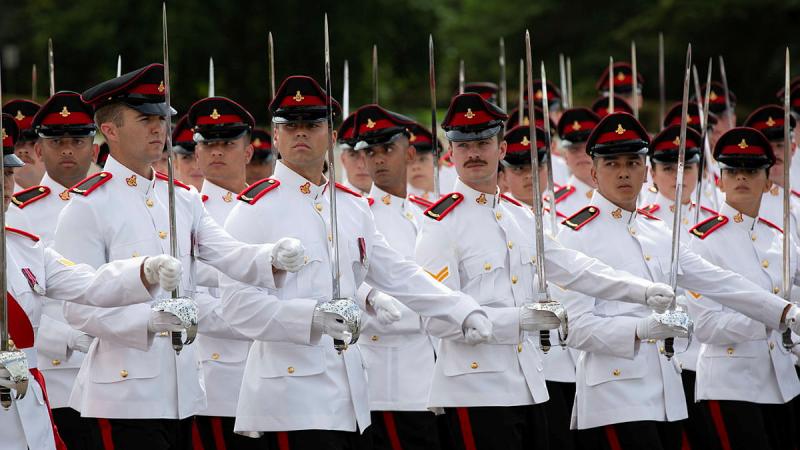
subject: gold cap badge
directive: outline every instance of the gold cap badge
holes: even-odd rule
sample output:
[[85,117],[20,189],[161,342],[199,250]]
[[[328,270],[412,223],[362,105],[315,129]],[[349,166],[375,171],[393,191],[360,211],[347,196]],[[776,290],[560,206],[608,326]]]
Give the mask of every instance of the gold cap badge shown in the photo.
[[616,130],[615,131],[616,134],[620,135],[624,134],[627,130],[623,128],[621,124],[618,124],[618,126]]
[[2,128],[0,131],[0,140],[5,140],[8,136],[5,128]]
[[60,115],[65,118],[69,116],[72,113],[68,110],[67,106],[64,106],[59,114]]
[[679,146],[680,144],[680,136],[676,136],[674,140],[672,142],[675,146]]
[[18,121],[20,121],[24,120],[26,116],[23,114],[22,114],[21,110],[18,110],[17,113],[14,118]]
[[767,122],[766,120],[766,125],[770,127],[774,126],[776,122],[775,122],[771,116],[769,116]]
[[530,142],[528,138],[528,136],[523,136],[523,138],[521,142],[520,143],[524,146],[529,146]]
[[576,131],[581,129],[582,127],[578,121],[576,120],[575,120],[572,125],[572,129]]
[[743,138],[739,144],[738,143],[738,147],[741,149],[744,149],[748,147],[749,146],[744,138]]
[[475,115],[472,111],[471,108],[468,108],[467,112],[463,115],[468,119],[471,119],[475,117]]
[[157,89],[159,90],[157,91],[161,93],[165,91],[165,85],[163,80],[162,80],[159,85]]
[[300,102],[304,100],[304,96],[302,96],[300,91],[298,90],[297,90],[295,95],[293,98],[296,102]]
[[216,108],[215,107],[210,115],[210,117],[214,120],[216,120],[220,118],[221,116],[218,112]]
[[713,90],[710,92],[709,99],[713,101],[717,100],[718,96]]
[[623,81],[625,80],[625,76],[623,72],[618,72],[618,73],[616,77],[618,81]]
[[262,143],[263,142],[259,139],[261,138],[257,138],[253,140],[252,145],[255,147],[260,147]]
[[374,128],[376,125],[376,123],[369,118],[368,117],[366,127],[370,129]]

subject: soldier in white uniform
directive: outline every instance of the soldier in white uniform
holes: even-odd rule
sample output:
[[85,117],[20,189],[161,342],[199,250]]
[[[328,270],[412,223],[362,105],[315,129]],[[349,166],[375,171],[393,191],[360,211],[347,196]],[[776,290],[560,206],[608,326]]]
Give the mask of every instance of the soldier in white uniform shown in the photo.
[[[714,448],[749,449],[759,448],[794,449],[798,444],[792,400],[800,393],[800,381],[795,371],[793,353],[783,346],[780,332],[714,301],[713,297],[697,296],[688,303],[695,321],[695,336],[702,344],[697,365],[697,397],[707,412],[714,426]],[[769,189],[769,168],[776,160],[770,144],[761,133],[751,128],[734,128],[722,135],[715,145],[714,155],[721,167],[720,187],[727,196],[719,214],[693,227],[692,249],[709,261],[736,272],[757,284],[766,292],[782,295],[783,232],[779,225],[758,216],[763,193]],[[797,264],[798,249],[795,242],[790,248],[790,284],[797,285],[800,280]]]
[[[581,430],[583,444],[592,448],[633,448],[680,449],[682,442],[682,421],[688,417],[677,358],[666,358],[663,339],[682,335],[679,330],[656,321],[645,308],[598,297],[593,299],[569,298],[566,302],[571,320],[568,344],[584,352],[578,359],[576,399],[573,411],[573,427]],[[672,235],[659,219],[636,209],[637,198],[646,175],[645,157],[650,143],[647,133],[634,117],[626,113],[612,113],[600,121],[587,142],[587,150],[594,159],[593,175],[598,186],[591,204],[564,222],[570,229],[563,229],[558,237],[565,246],[579,250],[628,272],[657,281],[669,279]],[[741,276],[713,265],[691,252],[684,243],[679,249],[678,285],[709,296],[775,329],[783,328],[790,304],[760,288]]]
[[[24,223],[29,225],[26,229],[40,237],[43,246],[52,246],[57,220],[61,211],[71,199],[70,188],[86,177],[91,163],[95,159],[93,139],[96,132],[92,108],[83,102],[78,93],[63,91],[56,94],[45,103],[34,118],[31,125],[38,136],[33,150],[44,163],[46,171],[40,184],[16,193],[11,199],[14,206],[7,213],[8,224]],[[48,382],[48,392],[54,420],[65,443],[71,449],[91,449],[99,431],[95,419],[81,418],[79,413],[68,406],[69,397],[84,356],[93,340],[91,336],[74,329],[66,323],[62,310],[62,302],[57,299],[47,298],[43,307],[36,348],[41,370]]]
[[[73,263],[42,243],[38,236],[19,229],[7,227],[6,248],[8,299],[7,323],[12,345],[25,353],[30,371],[27,395],[22,399],[15,400],[9,410],[0,409],[0,429],[3,450],[64,450],[68,448],[61,439],[49,413],[50,407],[43,377],[37,366],[36,338],[41,324],[46,295],[65,301],[98,306],[114,306],[148,302],[159,287],[171,289],[178,285],[181,274],[181,264],[177,259],[164,255],[121,260],[101,267],[96,272],[88,265]],[[11,116],[3,114],[2,139],[4,166],[4,188],[6,192],[3,207],[8,208],[14,183],[14,170],[24,164],[14,153],[14,144],[19,132]],[[14,389],[14,384],[9,381],[9,372],[0,364],[0,385]]]
[[14,192],[39,184],[45,171],[44,165],[40,157],[37,157],[34,147],[37,137],[32,125],[33,118],[42,106],[32,100],[24,99],[14,99],[3,105],[2,112],[11,115],[19,130],[19,138],[15,145],[15,154],[25,163],[24,167],[19,168],[15,177],[16,181]]
[[172,141],[174,156],[174,174],[175,178],[188,185],[193,192],[199,192],[203,185],[204,177],[194,153],[196,144],[194,141],[194,133],[188,125],[188,117],[185,115],[177,121],[172,130]]
[[[494,335],[490,342],[473,346],[465,342],[457,327],[432,318],[426,324],[430,333],[441,338],[428,407],[445,408],[453,439],[465,448],[500,449],[547,448],[547,419],[540,404],[548,400],[540,352],[529,333],[558,328],[560,321],[552,315],[535,313],[524,305],[535,301],[535,262],[534,219],[529,208],[497,191],[497,166],[506,153],[507,143],[502,141],[503,111],[474,94],[462,94],[453,99],[443,123],[459,176],[455,191],[446,195],[425,212],[426,218],[417,242],[416,255],[419,263],[445,285],[478,299],[493,322]],[[560,286],[611,296],[622,300],[664,308],[672,301],[671,289],[614,271],[598,261],[562,247],[547,234],[545,259],[549,276]]]
[[340,153],[340,159],[341,165],[344,169],[342,176],[344,180],[342,184],[352,190],[357,192],[362,195],[366,195],[371,189],[372,181],[366,168],[366,164],[363,153],[354,149],[355,141],[354,143],[355,133],[354,126],[355,112],[353,112],[343,121],[338,131],[338,142]]
[[[415,150],[415,156],[414,160],[408,163],[407,172],[407,186],[408,198],[415,202],[423,210],[432,205],[432,202],[436,200],[434,197],[434,168],[433,139],[434,137],[428,129],[418,123],[414,123],[409,129],[410,134],[409,141]],[[437,137],[437,142],[438,150],[442,151],[443,147]],[[448,186],[439,184],[446,187]]]
[[276,157],[276,153],[273,149],[271,136],[269,132],[260,128],[254,128],[251,134],[251,144],[253,147],[253,155],[246,167],[246,180],[249,185],[259,180],[270,177],[274,171]]
[[555,193],[556,206],[559,213],[563,214],[565,218],[570,216],[590,202],[594,189],[594,182],[591,178],[591,158],[585,153],[585,143],[589,135],[600,120],[598,116],[587,108],[573,108],[564,112],[558,123],[558,130],[560,138],[560,145],[564,150],[564,158],[571,175],[564,185],[558,188]]
[[[237,402],[246,360],[251,341],[227,325],[219,314],[220,298],[217,270],[203,263],[199,268],[199,272],[212,272],[200,276],[203,285],[195,297],[205,314],[199,319],[200,331],[195,345],[202,365],[208,406],[198,413],[195,419],[200,440],[194,445],[202,445],[204,450],[222,450],[226,448],[255,449],[260,445],[259,441],[233,433]],[[255,122],[251,114],[240,105],[229,99],[221,97],[213,97],[200,100],[193,104],[187,113],[187,125],[196,143],[193,153],[203,174],[204,182],[200,191],[205,208],[216,223],[222,226],[236,203],[237,194],[246,188],[246,166],[253,153],[250,134]]]
[[[569,169],[564,159],[560,154],[556,138],[558,131],[554,116],[550,115],[549,125],[551,134],[551,154],[555,155],[552,161],[554,182],[560,186],[566,183],[570,175]],[[527,104],[527,93],[526,93],[523,108],[523,115],[521,123],[519,117],[519,107],[514,109],[509,113],[505,125],[507,131],[519,125],[528,126],[530,123]],[[538,91],[538,97],[535,102],[536,106],[534,107],[535,125],[540,128],[545,129],[543,111],[540,107],[542,92]],[[550,92],[548,92],[548,97],[551,97]],[[540,83],[534,85],[539,87]]]
[[[285,79],[270,106],[274,124],[274,142],[281,155],[273,177],[251,186],[239,195],[240,202],[231,213],[226,223],[226,229],[245,242],[265,242],[280,234],[303,238],[308,262],[296,275],[287,275],[280,286],[267,289],[250,286],[222,277],[220,283],[223,290],[223,318],[236,330],[255,340],[248,357],[237,410],[235,431],[252,435],[267,433],[270,441],[295,449],[352,449],[361,445],[357,430],[362,432],[371,424],[365,364],[358,346],[351,346],[340,353],[334,350],[333,339],[351,341],[348,324],[335,320],[340,317],[324,311],[333,294],[331,248],[334,236],[330,224],[329,189],[336,189],[341,297],[355,299],[362,309],[395,318],[401,317],[393,296],[420,315],[439,317],[464,328],[464,334],[473,342],[485,341],[491,334],[491,324],[474,300],[450,291],[434,281],[418,266],[403,259],[376,229],[367,201],[357,193],[339,185],[334,186],[321,174],[329,139],[337,138],[327,125],[327,95],[313,79],[303,76],[292,76]],[[388,296],[356,297],[357,290],[364,281]]]
[[[168,252],[170,248],[166,175],[155,173],[150,165],[161,156],[166,137],[165,119],[171,112],[165,102],[162,64],[153,64],[97,85],[82,94],[83,99],[95,108],[95,121],[109,143],[110,153],[103,172],[91,176],[72,188],[73,199],[62,212],[56,232],[54,248],[66,256],[96,267],[106,262],[133,256]],[[201,371],[194,345],[186,346],[177,356],[169,337],[177,324],[162,320],[148,305],[103,309],[65,304],[65,317],[72,326],[97,338],[84,361],[70,399],[70,405],[84,416],[104,419],[106,437],[118,449],[138,448],[159,449],[191,448],[191,417],[207,407]],[[293,239],[272,245],[244,245],[230,237],[206,212],[198,195],[176,181],[175,198],[177,254],[187,268],[197,259],[237,279],[262,286],[274,286],[273,269],[297,269],[303,261],[301,245]],[[194,275],[183,280],[179,291],[188,296],[194,295]],[[157,297],[170,297],[168,292],[160,292]],[[283,271],[277,270],[275,276],[280,277]]]
[[[363,337],[358,344],[366,363],[369,386],[369,398],[372,424],[369,428],[373,448],[377,450],[410,449],[439,449],[439,443],[436,416],[426,408],[435,358],[433,341],[423,330],[420,316],[402,305],[400,319],[392,323],[379,316],[376,320],[370,317],[363,330]],[[415,159],[415,149],[409,142],[415,123],[410,119],[375,105],[367,105],[357,110],[355,119],[356,139],[355,148],[365,154],[367,168],[373,180],[369,201],[377,230],[385,236],[387,243],[408,261],[414,261],[414,250],[423,210],[408,197],[406,188],[407,164]],[[386,295],[366,284],[361,289],[367,289],[369,298]]]

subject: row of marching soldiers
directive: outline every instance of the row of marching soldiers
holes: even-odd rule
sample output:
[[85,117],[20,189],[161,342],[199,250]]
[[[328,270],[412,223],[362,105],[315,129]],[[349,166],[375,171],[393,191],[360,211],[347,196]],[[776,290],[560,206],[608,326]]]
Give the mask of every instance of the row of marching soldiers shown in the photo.
[[[26,355],[31,372],[28,393],[0,412],[3,448],[15,449],[571,449],[794,448],[798,442],[793,400],[800,391],[793,352],[782,345],[782,332],[800,330],[799,309],[782,299],[782,106],[759,107],[740,127],[727,128],[733,94],[712,86],[708,167],[699,168],[702,141],[698,108],[689,106],[677,293],[669,287],[680,115],[674,108],[653,138],[625,106],[641,99],[628,64],[614,66],[615,93],[604,92],[593,108],[560,109],[557,88],[548,89],[549,124],[534,110],[536,137],[531,136],[527,108],[507,114],[493,103],[494,88],[484,82],[453,98],[441,126],[446,139],[439,173],[442,197],[433,196],[435,134],[411,119],[377,105],[365,105],[344,119],[339,106],[312,77],[286,77],[271,102],[272,134],[257,129],[250,113],[232,99],[215,97],[198,100],[176,124],[172,137],[176,162],[175,201],[170,206],[168,177],[153,169],[163,163],[167,123],[175,112],[165,103],[164,67],[155,63],[77,93],[60,91],[41,106],[19,99],[3,106],[3,144],[7,201],[8,322],[14,346]],[[543,168],[551,146],[556,211],[546,211],[544,246],[537,252],[532,198],[532,144]],[[550,295],[568,309],[566,347],[556,346],[561,319],[538,307],[538,264],[544,264]],[[326,159],[330,139],[339,145],[348,183],[329,182]],[[676,303],[694,318],[694,335],[655,317]],[[20,390],[16,374],[0,353],[0,386]],[[172,207],[176,217],[176,258],[170,254]],[[698,177],[704,180],[700,206],[692,202]],[[665,339],[675,337],[676,356],[668,358]],[[788,271],[796,279],[795,246]],[[87,176],[92,163],[101,163],[102,170]],[[545,141],[545,126],[559,139]],[[608,111],[609,95],[616,95],[614,111]],[[93,142],[102,135],[104,156]],[[554,348],[541,348],[548,335]]]

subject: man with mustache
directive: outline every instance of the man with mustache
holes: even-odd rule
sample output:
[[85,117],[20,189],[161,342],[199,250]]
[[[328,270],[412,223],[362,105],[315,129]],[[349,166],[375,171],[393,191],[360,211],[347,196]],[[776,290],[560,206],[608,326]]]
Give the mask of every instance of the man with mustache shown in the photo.
[[[580,431],[582,443],[590,448],[629,448],[680,449],[682,444],[682,421],[688,417],[677,358],[667,359],[663,340],[672,337],[686,337],[685,330],[657,321],[648,309],[628,303],[621,303],[601,295],[590,298],[576,295],[565,299],[570,318],[570,334],[566,344],[584,352],[577,362],[576,396],[572,426]],[[637,211],[637,199],[646,176],[645,156],[650,148],[650,139],[645,129],[632,115],[620,112],[607,115],[595,128],[587,141],[586,150],[593,158],[592,175],[598,187],[589,205],[565,221],[558,238],[565,246],[585,253],[630,273],[656,281],[667,281],[671,268],[672,233],[658,219],[643,211]],[[768,293],[740,275],[720,268],[703,259],[683,244],[679,247],[677,285],[698,295],[706,295],[763,323],[773,329],[800,329],[794,318],[800,310],[778,297]]]
[[[454,192],[449,193],[427,210],[416,246],[416,258],[429,274],[445,285],[477,299],[492,320],[495,333],[489,342],[476,345],[467,344],[458,329],[435,318],[427,321],[428,332],[441,338],[428,407],[445,409],[451,437],[466,448],[499,449],[547,448],[546,417],[541,404],[549,399],[542,370],[542,358],[531,333],[558,328],[561,322],[552,314],[525,307],[536,300],[536,252],[533,234],[535,223],[531,210],[512,198],[498,192],[497,181],[498,164],[506,156],[508,144],[503,139],[504,112],[475,94],[463,94],[454,97],[442,124],[458,175]],[[597,261],[563,247],[547,233],[544,254],[548,275],[561,286],[649,306],[663,311],[673,300],[672,290],[663,284],[653,283],[616,271]],[[530,148],[530,139],[520,146]]]
[[560,145],[564,150],[564,159],[571,175],[566,184],[557,189],[555,193],[556,206],[558,211],[568,217],[576,212],[590,201],[595,188],[594,182],[591,178],[591,158],[585,153],[585,144],[591,132],[600,120],[596,114],[587,108],[572,108],[565,111],[558,123],[558,132],[561,140]]
[[[224,320],[238,331],[255,341],[248,356],[236,416],[235,431],[256,437],[266,433],[267,445],[296,449],[360,449],[362,434],[371,423],[366,371],[359,346],[350,345],[339,353],[334,347],[334,338],[352,345],[356,327],[343,322],[343,316],[326,311],[333,296],[333,251],[338,255],[340,296],[354,301],[360,309],[393,322],[401,318],[394,297],[420,315],[438,317],[457,328],[472,342],[484,342],[492,335],[488,319],[472,298],[450,291],[432,280],[421,268],[392,249],[377,229],[367,201],[355,192],[324,177],[323,166],[330,146],[337,138],[327,104],[337,116],[340,106],[309,76],[290,76],[284,80],[270,105],[274,126],[273,142],[281,155],[273,176],[249,187],[239,195],[239,201],[226,222],[226,228],[233,236],[252,243],[266,242],[284,234],[302,239],[306,248],[306,263],[298,273],[286,276],[276,288],[257,288],[221,276]],[[334,248],[329,195],[336,195],[338,247]],[[364,282],[388,295],[371,295],[359,289]],[[336,304],[347,303],[353,311],[353,303],[342,300]]]
[[[91,107],[83,102],[77,92],[61,91],[50,98],[32,119],[31,128],[38,138],[33,141],[33,151],[37,159],[43,161],[46,171],[40,184],[14,194],[7,216],[9,223],[26,227],[41,238],[42,245],[52,246],[57,220],[61,211],[69,202],[73,194],[69,193],[70,188],[85,178],[92,162],[96,156],[93,144],[96,128],[92,118],[93,112]],[[80,417],[80,413],[69,407],[69,397],[84,356],[93,340],[92,337],[69,326],[64,319],[61,300],[47,298],[44,302],[37,346],[41,369],[48,381],[48,392],[54,420],[62,437],[69,448],[87,449],[97,429],[96,420]]]
[[[170,334],[182,332],[194,318],[189,313],[194,307],[194,301],[177,300],[176,311],[184,315],[183,320],[163,316],[149,304],[103,309],[68,304],[64,306],[64,315],[70,325],[96,338],[84,361],[69,403],[85,417],[103,418],[104,442],[118,449],[188,449],[192,447],[191,436],[192,416],[207,407],[202,375],[194,345],[185,346],[177,355]],[[54,248],[69,258],[95,266],[132,256],[171,252],[167,176],[153,172],[152,164],[160,158],[165,144],[168,118],[174,112],[165,102],[164,66],[152,64],[99,84],[83,93],[82,98],[94,108],[94,120],[109,144],[110,154],[102,172],[86,178],[71,189],[72,200],[62,211],[56,231]],[[236,279],[264,287],[273,286],[287,270],[297,270],[303,263],[302,245],[294,239],[285,239],[273,245],[246,245],[232,238],[207,213],[199,196],[180,183],[174,185],[177,255],[188,268],[199,260]],[[181,295],[194,295],[195,280],[191,270],[180,286]],[[156,298],[170,298],[170,292],[156,292]],[[198,329],[208,326],[201,322]]]
[[[800,382],[794,368],[795,355],[783,346],[781,332],[743,315],[705,296],[700,296],[687,303],[695,321],[696,339],[702,343],[697,364],[697,399],[713,425],[706,448],[752,449],[758,448],[791,449],[797,448],[796,413],[792,405],[800,392]],[[691,247],[709,261],[736,272],[758,284],[764,293],[782,294],[782,257],[783,239],[788,238],[779,225],[761,217],[759,212],[764,193],[770,189],[769,168],[776,160],[769,141],[754,128],[733,128],[717,140],[713,154],[721,169],[720,188],[725,194],[725,202],[720,209],[720,213],[694,226]],[[790,247],[791,256],[788,270],[790,286],[798,284],[797,246],[794,242]]]

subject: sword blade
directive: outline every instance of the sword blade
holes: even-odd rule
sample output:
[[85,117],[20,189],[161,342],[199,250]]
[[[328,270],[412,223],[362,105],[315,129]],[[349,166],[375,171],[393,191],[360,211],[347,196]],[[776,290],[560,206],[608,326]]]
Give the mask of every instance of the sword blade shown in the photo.
[[274,99],[275,95],[275,81],[274,58],[274,43],[273,38],[271,30],[268,34],[268,66],[270,89],[270,99]]
[[680,133],[679,138],[680,140],[677,166],[675,204],[673,216],[672,244],[670,266],[670,285],[674,292],[677,287],[678,261],[679,248],[681,232],[681,215],[682,213],[681,202],[683,190],[683,176],[685,165],[686,141],[686,132],[688,120],[688,105],[689,87],[691,71],[691,44],[689,44],[687,49],[682,98]]
[[342,97],[343,117],[349,116],[349,64],[348,60],[344,60],[343,79],[343,90]]
[[533,209],[535,217],[535,223],[536,243],[537,247],[536,254],[536,267],[538,278],[537,288],[539,293],[546,296],[547,289],[544,266],[544,233],[542,217],[542,193],[540,189],[539,172],[538,151],[536,143],[536,134],[534,100],[534,92],[532,72],[532,54],[530,33],[526,29],[525,40],[526,55],[525,65],[527,76],[527,88],[528,100],[527,105],[529,113],[529,132],[531,144],[532,171],[533,173]]
[[118,77],[122,75],[122,59],[121,55],[122,54],[118,55],[117,65],[116,72],[116,76]]
[[441,195],[439,175],[440,171],[439,153],[437,132],[438,126],[437,122],[436,99],[436,86],[434,48],[434,43],[432,33],[429,37],[429,85],[431,105],[431,126],[433,153],[434,175],[434,195],[437,202]]
[[375,105],[379,103],[379,75],[378,56],[377,45],[373,45],[372,52],[372,78],[373,96],[372,101]]
[[[0,292],[2,293],[0,301],[0,351],[8,351],[10,348],[9,341],[8,320],[7,277],[6,242],[5,217],[5,203],[0,210]],[[0,198],[5,198],[5,171],[4,158],[0,158]],[[0,71],[0,105],[3,105],[2,96],[2,71]],[[2,114],[0,114],[0,129],[4,130]]]
[[632,87],[633,107],[634,116],[638,121],[639,117],[638,92],[638,82],[637,59],[636,43],[633,40],[631,43],[631,54],[632,76],[632,81],[633,85]]
[[571,58],[567,56],[566,61],[567,84],[568,90],[568,94],[567,94],[569,106],[571,109],[574,105],[573,100],[573,90],[572,75],[572,71]]
[[36,64],[32,64],[32,71],[31,75],[32,79],[32,94],[31,98],[32,100],[36,101],[37,95],[37,91],[38,77],[37,68]]
[[[543,124],[545,136],[545,144],[547,177],[546,194],[550,211],[549,215],[551,224],[551,235],[555,236],[557,232],[557,227],[555,203],[553,173],[552,168],[551,137],[548,96],[546,72],[544,61],[541,64],[541,86],[542,96]],[[531,144],[535,147],[535,140]]]
[[500,76],[499,84],[500,106],[504,112],[507,111],[508,104],[507,99],[506,63],[505,54],[505,49],[504,38],[501,37],[499,43],[500,52],[499,56]]
[[525,108],[524,101],[525,79],[525,70],[524,61],[520,58],[519,77],[518,104],[518,126],[523,126],[523,121]]
[[459,65],[459,94],[463,94],[464,93],[465,85],[465,68],[464,61],[465,60],[461,59]]
[[[784,155],[783,180],[784,184],[783,201],[783,230],[790,230],[790,207],[791,185],[790,168],[792,156],[791,154],[790,103],[790,55],[788,46],[785,51],[785,68],[783,102],[784,112]],[[783,233],[782,260],[782,280],[783,298],[787,301],[791,302],[791,293],[792,283],[790,259],[791,251],[791,233],[787,231]],[[793,348],[795,345],[792,341],[792,332],[788,328],[782,335],[782,343],[785,348]]]
[[613,113],[615,109],[614,100],[614,81],[613,68],[614,62],[613,57],[609,57],[609,93],[608,114]]
[[326,13],[324,17],[324,66],[325,78],[326,100],[328,132],[328,168],[329,172],[328,187],[328,192],[330,204],[330,218],[332,249],[331,248],[333,298],[337,299],[341,297],[341,289],[339,273],[340,265],[338,250],[338,231],[335,178],[336,174],[334,148],[334,144],[332,134],[333,127],[331,87],[330,48],[328,18]]
[[48,38],[48,58],[49,80],[49,95],[52,97],[55,93],[55,86],[54,63],[54,55],[52,38]]
[[564,54],[560,52],[559,57],[559,72],[561,95],[562,93],[561,109],[562,111],[569,108],[568,94],[567,87],[566,66]]
[[209,57],[208,88],[208,97],[215,97],[215,74],[213,57]]

